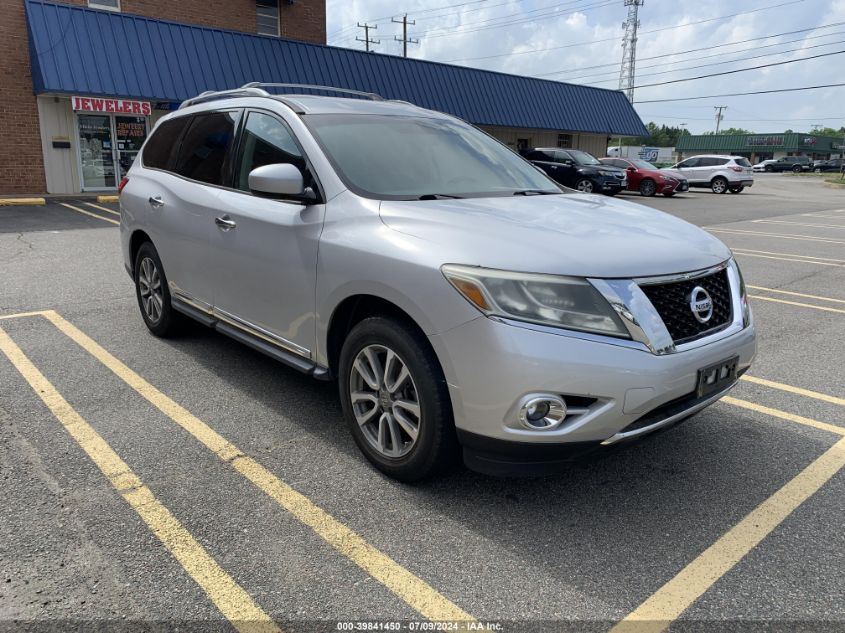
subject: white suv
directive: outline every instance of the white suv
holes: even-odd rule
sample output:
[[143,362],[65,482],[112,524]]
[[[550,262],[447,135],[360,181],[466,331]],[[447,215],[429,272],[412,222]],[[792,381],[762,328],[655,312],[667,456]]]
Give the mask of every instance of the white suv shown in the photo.
[[728,191],[734,194],[742,192],[745,188],[753,185],[753,171],[752,166],[746,158],[738,156],[716,155],[700,155],[683,160],[670,169],[679,171],[688,179],[690,187],[709,188],[715,193],[722,194]]

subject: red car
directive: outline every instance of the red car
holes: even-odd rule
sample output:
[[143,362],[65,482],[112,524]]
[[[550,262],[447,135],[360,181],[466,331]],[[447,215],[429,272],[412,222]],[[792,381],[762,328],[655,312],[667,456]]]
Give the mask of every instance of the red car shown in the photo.
[[649,197],[659,193],[669,198],[679,192],[689,191],[689,184],[686,178],[678,172],[673,170],[662,170],[643,160],[632,160],[606,157],[599,160],[606,165],[621,168],[627,172],[627,191],[639,191],[641,195]]

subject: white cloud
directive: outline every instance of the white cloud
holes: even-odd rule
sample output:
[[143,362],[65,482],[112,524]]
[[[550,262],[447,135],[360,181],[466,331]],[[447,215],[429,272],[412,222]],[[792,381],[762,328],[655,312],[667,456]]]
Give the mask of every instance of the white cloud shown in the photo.
[[[329,44],[363,49],[355,37],[364,37],[357,24],[366,20],[379,26],[371,35],[382,42],[374,48],[380,53],[399,54],[402,46],[392,38],[401,34],[401,26],[389,20],[406,12],[415,23],[408,32],[422,41],[408,48],[412,57],[456,63],[521,75],[556,73],[545,78],[615,89],[618,85],[623,21],[628,13],[621,0],[486,0],[446,9],[462,0],[327,0]],[[640,9],[637,84],[641,85],[845,50],[845,0],[752,0],[744,4],[731,0],[680,2],[676,0],[649,0]],[[669,124],[688,123],[691,133],[713,129],[713,105],[729,105],[722,126],[750,128],[757,132],[810,129],[813,123],[834,127],[845,125],[845,87],[799,92],[648,104],[640,101],[793,87],[842,82],[845,54],[763,69],[637,90],[634,99],[642,119]],[[840,26],[732,45],[728,43],[839,22]],[[677,69],[761,54],[761,58],[686,70]],[[645,58],[692,49],[706,49],[698,52],[650,60]],[[703,20],[760,9],[767,10],[695,24]],[[793,40],[802,40],[774,47],[766,45]],[[804,50],[788,53],[777,53],[799,48]]]

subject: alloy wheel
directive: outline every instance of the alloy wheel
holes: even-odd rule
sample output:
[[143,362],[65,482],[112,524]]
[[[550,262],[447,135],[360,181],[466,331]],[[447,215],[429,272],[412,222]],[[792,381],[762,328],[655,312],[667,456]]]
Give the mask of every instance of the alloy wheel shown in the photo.
[[383,456],[394,459],[403,457],[413,449],[419,436],[421,417],[420,401],[413,378],[405,362],[391,349],[383,345],[371,344],[359,351],[352,365],[349,378],[349,391],[353,414],[367,442]]
[[145,257],[140,264],[138,276],[138,282],[142,306],[145,314],[149,321],[154,324],[158,322],[161,318],[163,307],[163,292],[160,274],[154,261],[150,257]]
[[576,190],[586,193],[592,193],[594,188],[591,180],[585,179],[581,179],[576,184]]

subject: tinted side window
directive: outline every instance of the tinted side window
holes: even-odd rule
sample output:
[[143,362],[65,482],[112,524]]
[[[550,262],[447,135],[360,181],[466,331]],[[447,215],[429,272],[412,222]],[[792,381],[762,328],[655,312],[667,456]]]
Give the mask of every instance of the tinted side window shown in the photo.
[[555,154],[555,161],[559,163],[564,163],[575,162],[571,155],[567,152],[563,151],[556,151]]
[[536,161],[553,162],[555,161],[554,156],[550,152],[546,152],[537,150],[530,152],[527,156],[528,160]]
[[264,165],[282,163],[289,163],[295,165],[305,175],[306,168],[305,161],[289,130],[281,121],[270,115],[257,112],[250,112],[243,130],[241,144],[241,156],[236,173],[237,177],[236,187],[244,191],[249,191],[248,178],[250,172],[254,169]]
[[731,160],[726,158],[711,158],[706,160],[709,160],[708,166],[722,166],[727,164]]
[[196,115],[184,136],[179,153],[175,171],[182,176],[210,184],[219,185],[223,184],[223,168],[234,137],[239,112],[218,112]]
[[739,158],[735,160],[736,164],[741,166],[744,167],[750,167],[752,166],[748,160],[744,158]]
[[165,121],[158,125],[144,147],[142,158],[144,166],[159,169],[169,169],[172,165],[179,147],[179,140],[191,117],[182,116]]
[[690,158],[678,164],[678,168],[686,168],[697,167],[701,165],[701,159],[697,158]]

